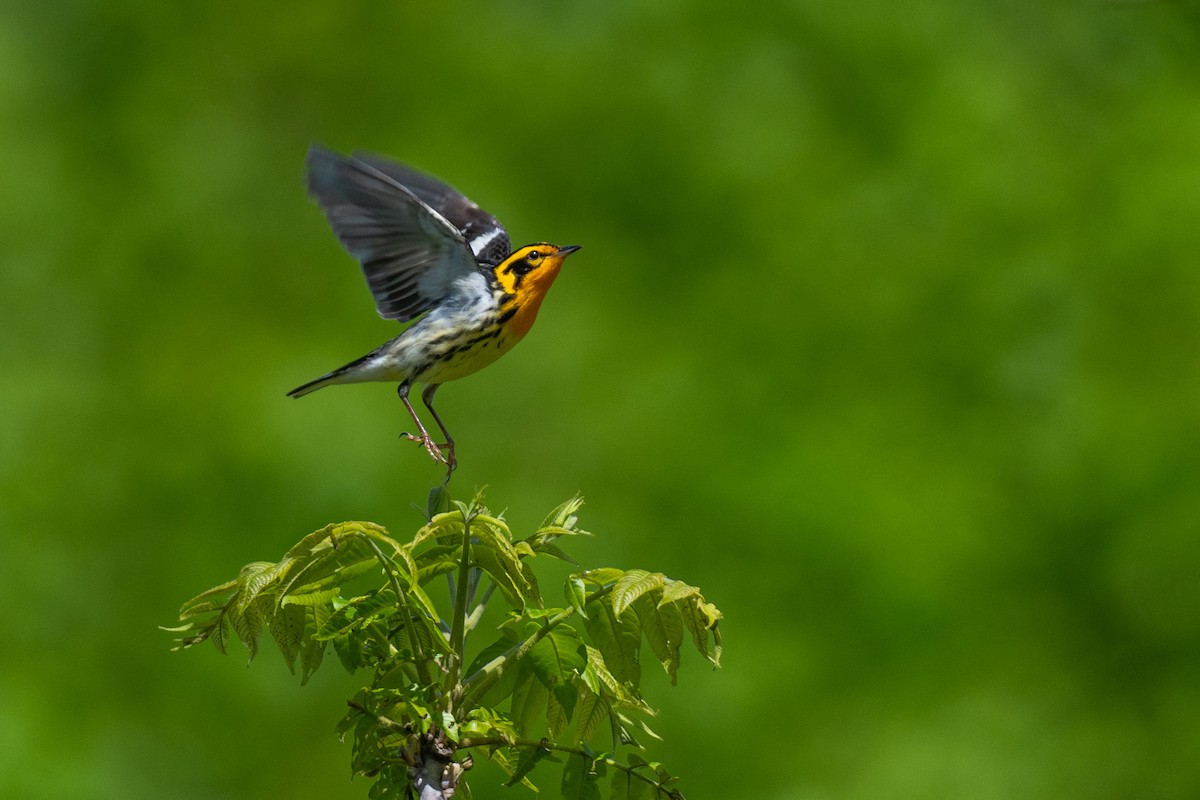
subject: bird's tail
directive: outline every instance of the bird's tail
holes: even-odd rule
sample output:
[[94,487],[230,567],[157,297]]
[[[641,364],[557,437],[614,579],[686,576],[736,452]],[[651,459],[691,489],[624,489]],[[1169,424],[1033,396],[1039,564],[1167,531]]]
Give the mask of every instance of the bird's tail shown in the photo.
[[368,379],[358,375],[355,370],[376,354],[373,352],[287,392],[288,397],[301,397],[325,386],[340,383],[350,383],[359,382]]
[[288,392],[287,396],[298,398],[331,384],[335,382],[341,370],[337,370],[310,381]]

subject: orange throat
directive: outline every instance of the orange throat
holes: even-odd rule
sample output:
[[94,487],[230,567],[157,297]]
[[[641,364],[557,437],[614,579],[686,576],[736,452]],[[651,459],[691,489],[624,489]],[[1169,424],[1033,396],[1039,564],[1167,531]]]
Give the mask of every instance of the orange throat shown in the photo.
[[534,323],[543,300],[550,287],[559,273],[560,265],[555,264],[541,271],[518,287],[517,294],[518,309],[506,327],[518,339],[523,337],[530,330]]

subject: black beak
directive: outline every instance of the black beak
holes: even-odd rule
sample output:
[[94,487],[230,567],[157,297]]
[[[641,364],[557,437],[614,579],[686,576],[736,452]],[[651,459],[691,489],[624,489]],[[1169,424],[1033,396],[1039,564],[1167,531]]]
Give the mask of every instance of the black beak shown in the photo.
[[569,246],[561,247],[556,251],[555,255],[564,257],[569,254],[581,249],[581,245],[571,245]]

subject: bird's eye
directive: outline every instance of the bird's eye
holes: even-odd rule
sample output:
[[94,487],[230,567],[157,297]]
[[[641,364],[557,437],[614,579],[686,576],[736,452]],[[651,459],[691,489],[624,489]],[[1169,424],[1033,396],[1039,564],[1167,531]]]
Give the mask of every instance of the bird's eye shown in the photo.
[[532,266],[536,266],[543,259],[543,254],[535,250],[526,257],[526,261]]

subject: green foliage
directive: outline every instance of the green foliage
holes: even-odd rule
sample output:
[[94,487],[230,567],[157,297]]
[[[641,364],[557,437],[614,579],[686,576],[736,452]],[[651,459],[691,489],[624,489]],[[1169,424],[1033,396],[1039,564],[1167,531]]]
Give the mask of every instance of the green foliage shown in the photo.
[[[565,606],[546,606],[531,564],[539,556],[570,560],[556,541],[589,533],[577,527],[578,497],[557,507],[532,534],[517,540],[503,518],[489,513],[478,498],[437,513],[405,543],[392,537],[384,528],[369,522],[333,523],[303,538],[277,562],[254,562],[243,567],[236,578],[206,591],[181,606],[178,650],[208,641],[226,653],[231,631],[254,659],[264,632],[275,641],[288,666],[307,682],[331,646],[347,672],[369,671],[372,681],[356,693],[336,731],[353,742],[352,771],[376,779],[370,797],[441,797],[442,786],[454,787],[472,759],[455,754],[478,748],[508,775],[506,785],[536,788],[530,777],[546,761],[561,761],[561,794],[569,800],[599,800],[603,786],[616,798],[681,798],[663,766],[649,763],[632,751],[643,748],[635,733],[658,738],[644,720],[655,713],[640,694],[642,641],[675,682],[685,628],[699,653],[716,668],[720,658],[719,612],[695,587],[646,570],[597,569],[574,572],[565,580]],[[510,610],[503,622],[464,669],[467,641],[496,589]],[[432,580],[445,574],[454,607],[441,609],[426,588]],[[446,506],[441,496],[430,496],[431,510]]]

